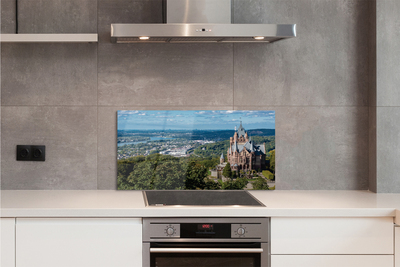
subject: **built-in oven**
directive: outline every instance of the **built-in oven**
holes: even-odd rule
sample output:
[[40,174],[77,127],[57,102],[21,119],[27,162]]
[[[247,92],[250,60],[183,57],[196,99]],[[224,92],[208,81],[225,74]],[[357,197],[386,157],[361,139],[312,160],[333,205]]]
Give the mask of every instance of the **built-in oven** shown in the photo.
[[143,221],[143,267],[226,267],[270,267],[269,229],[269,218],[145,218]]

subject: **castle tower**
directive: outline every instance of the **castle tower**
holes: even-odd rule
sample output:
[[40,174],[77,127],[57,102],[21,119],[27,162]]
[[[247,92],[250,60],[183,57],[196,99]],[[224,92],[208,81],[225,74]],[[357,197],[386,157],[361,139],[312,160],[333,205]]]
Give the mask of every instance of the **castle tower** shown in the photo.
[[235,129],[235,133],[234,134],[233,141],[234,143],[238,141],[238,134],[236,130],[236,126]]
[[224,155],[222,152],[220,159],[220,164],[223,164],[225,161]]
[[[230,146],[227,151],[227,162],[229,162],[232,170],[238,171],[239,170],[246,170],[261,169],[261,170],[265,168],[265,143],[261,145],[259,144],[255,144],[251,137],[244,128],[241,120],[239,128],[235,127],[235,131],[233,137],[230,137]],[[220,160],[222,163],[222,154]]]

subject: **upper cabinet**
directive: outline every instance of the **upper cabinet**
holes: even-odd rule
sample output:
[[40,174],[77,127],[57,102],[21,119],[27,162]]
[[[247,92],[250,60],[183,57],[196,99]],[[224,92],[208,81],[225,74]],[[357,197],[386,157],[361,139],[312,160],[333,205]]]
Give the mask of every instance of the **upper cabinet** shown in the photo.
[[81,33],[77,33],[73,34],[73,33],[68,34],[62,33],[47,33],[39,34],[41,33],[11,34],[3,33],[0,37],[1,43],[61,43],[74,43],[97,42],[98,38],[97,33],[86,33],[88,34]]
[[67,43],[72,42],[98,42],[98,34],[1,34],[0,39],[2,43],[20,43],[45,42],[63,42]]

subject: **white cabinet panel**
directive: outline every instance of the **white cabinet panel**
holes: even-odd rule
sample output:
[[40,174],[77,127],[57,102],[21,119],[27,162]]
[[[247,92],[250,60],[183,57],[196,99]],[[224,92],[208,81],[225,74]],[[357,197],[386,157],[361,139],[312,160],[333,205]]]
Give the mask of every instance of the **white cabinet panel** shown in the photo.
[[271,254],[394,254],[393,241],[393,217],[382,217],[380,218],[271,218]]
[[393,255],[272,255],[271,260],[271,267],[379,267],[393,267]]
[[0,266],[3,267],[15,267],[15,218],[1,218],[0,221]]
[[31,219],[17,218],[16,225],[16,251],[17,255],[16,264],[17,267],[37,266],[44,267],[108,267],[112,266],[125,267],[132,267],[141,266],[142,250],[142,224],[141,219],[92,219],[88,218],[82,219],[77,218],[57,219]]
[[395,228],[395,267],[400,267],[400,226],[396,227]]

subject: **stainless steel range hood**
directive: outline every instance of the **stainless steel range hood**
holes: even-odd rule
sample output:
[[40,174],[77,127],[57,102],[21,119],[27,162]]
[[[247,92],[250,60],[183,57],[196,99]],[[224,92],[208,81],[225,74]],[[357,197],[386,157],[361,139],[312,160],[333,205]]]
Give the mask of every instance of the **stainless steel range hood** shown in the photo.
[[283,39],[296,37],[296,24],[233,24],[232,11],[232,0],[163,0],[164,17],[166,18],[165,23],[141,24],[111,24],[111,41],[115,43],[176,43],[209,42],[274,42]]

